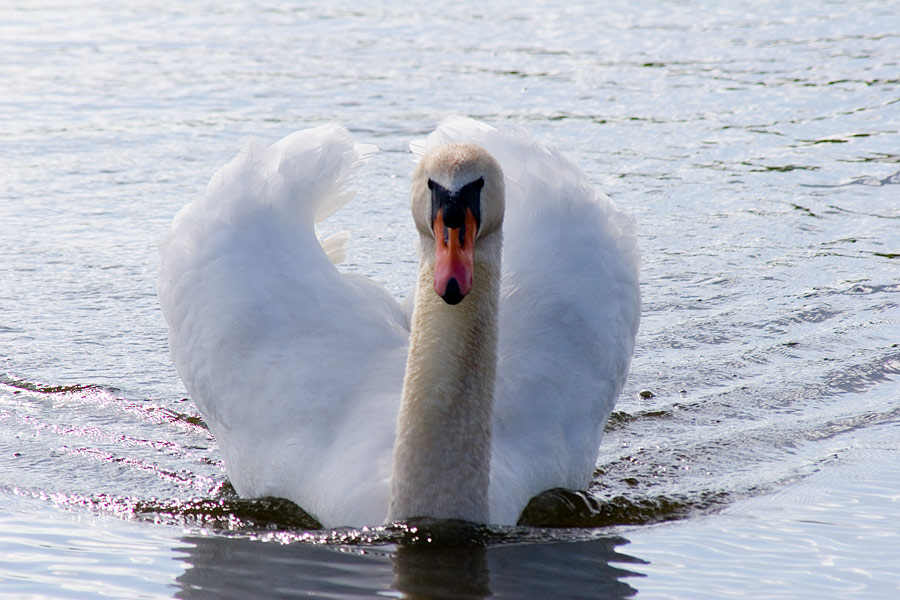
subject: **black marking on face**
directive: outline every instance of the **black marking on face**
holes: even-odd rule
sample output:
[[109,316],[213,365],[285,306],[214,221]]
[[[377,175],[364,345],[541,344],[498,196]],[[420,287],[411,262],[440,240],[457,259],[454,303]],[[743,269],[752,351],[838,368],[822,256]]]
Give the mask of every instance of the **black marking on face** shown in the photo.
[[[428,186],[432,194],[432,223],[436,220],[439,211],[441,212],[445,228],[462,229],[460,233],[460,242],[463,238],[466,210],[471,211],[476,222],[476,226],[480,228],[480,196],[481,190],[484,186],[484,177],[479,178],[465,185],[458,192],[453,193],[431,179],[428,180]],[[449,234],[445,233],[445,238]]]

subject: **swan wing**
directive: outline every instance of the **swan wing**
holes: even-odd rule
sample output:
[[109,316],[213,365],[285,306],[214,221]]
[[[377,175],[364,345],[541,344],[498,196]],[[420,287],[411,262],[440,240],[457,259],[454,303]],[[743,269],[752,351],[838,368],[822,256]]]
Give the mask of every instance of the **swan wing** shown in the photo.
[[602,430],[623,387],[631,361],[640,315],[639,260],[634,223],[605,195],[595,190],[585,174],[566,157],[537,143],[520,129],[500,130],[464,117],[447,117],[426,140],[412,143],[413,152],[420,155],[431,146],[454,141],[481,145],[497,158],[504,172],[506,188],[499,352],[492,448],[491,515],[495,523],[515,523],[528,500],[543,491],[557,487],[583,489],[591,482]]
[[239,494],[251,497],[270,495],[292,499],[327,526],[381,523],[387,514],[391,454],[408,344],[407,318],[389,292],[366,277],[338,272],[333,263],[342,259],[348,235],[341,233],[319,243],[314,226],[349,201],[348,180],[376,148],[354,144],[348,130],[331,125],[297,132],[269,146],[251,145],[213,176],[205,196],[183,207],[161,245],[158,294],[169,329],[170,352],[177,370],[222,450],[229,476]]

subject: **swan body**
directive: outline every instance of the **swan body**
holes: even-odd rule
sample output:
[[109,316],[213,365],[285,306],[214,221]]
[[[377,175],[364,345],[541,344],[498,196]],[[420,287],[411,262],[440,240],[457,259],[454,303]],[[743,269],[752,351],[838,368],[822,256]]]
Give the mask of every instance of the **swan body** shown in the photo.
[[[270,146],[250,146],[212,178],[205,196],[183,207],[160,246],[159,299],[169,327],[170,350],[175,367],[219,444],[232,485],[243,497],[280,496],[296,502],[327,527],[372,525],[422,516],[514,525],[529,499],[550,488],[584,489],[591,481],[603,428],[627,377],[640,315],[639,263],[634,224],[566,158],[539,145],[520,129],[502,131],[467,118],[449,117],[428,138],[410,145],[420,160],[412,179],[412,210],[419,236],[420,266],[412,303],[399,304],[384,288],[366,277],[339,271],[347,236],[317,240],[314,226],[350,200],[346,185],[375,148],[354,143],[346,129],[332,125],[297,132]],[[471,251],[471,264],[442,258],[442,243]],[[469,195],[469,208],[457,210],[442,203]]]

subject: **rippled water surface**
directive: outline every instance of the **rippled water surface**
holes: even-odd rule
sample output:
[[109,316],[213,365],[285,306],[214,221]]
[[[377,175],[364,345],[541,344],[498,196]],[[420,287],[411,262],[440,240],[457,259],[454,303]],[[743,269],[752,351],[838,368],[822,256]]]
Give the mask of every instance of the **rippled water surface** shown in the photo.
[[[185,3],[0,3],[0,204],[4,226],[0,244],[0,598],[448,597],[645,598],[889,598],[900,594],[900,70],[900,5],[882,2],[637,2],[603,4],[436,3]],[[252,136],[269,142],[299,128],[337,120],[383,151],[359,174],[357,199],[322,228],[353,232],[346,268],[370,274],[400,296],[412,285],[414,232],[407,214],[408,143],[450,112],[528,128],[537,139],[567,151],[639,224],[643,257],[644,314],[630,380],[609,425],[592,489],[601,511],[570,529],[511,528],[463,533],[421,528],[313,532],[297,511],[276,502],[239,501],[228,493],[221,456],[169,363],[163,320],[155,299],[156,244],[180,206],[202,193],[210,175]]]

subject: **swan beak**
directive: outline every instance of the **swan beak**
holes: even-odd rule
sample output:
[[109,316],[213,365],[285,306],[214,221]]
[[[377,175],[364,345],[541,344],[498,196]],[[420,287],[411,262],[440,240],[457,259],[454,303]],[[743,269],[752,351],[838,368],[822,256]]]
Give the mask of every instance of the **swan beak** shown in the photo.
[[477,220],[467,207],[464,222],[460,228],[450,228],[444,225],[443,209],[438,211],[433,223],[433,228],[436,244],[434,287],[436,293],[447,303],[453,305],[458,304],[472,290],[474,266],[474,243],[477,231]]

